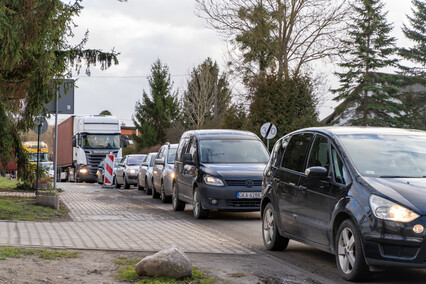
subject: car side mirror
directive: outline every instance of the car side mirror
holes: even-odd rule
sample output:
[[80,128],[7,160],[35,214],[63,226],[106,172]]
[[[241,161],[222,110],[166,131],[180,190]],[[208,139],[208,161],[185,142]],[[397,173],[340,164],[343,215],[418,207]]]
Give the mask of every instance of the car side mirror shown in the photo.
[[192,155],[189,153],[187,153],[183,155],[183,163],[185,164],[194,165],[194,161],[192,159]]
[[309,181],[310,180],[327,180],[328,178],[328,171],[326,168],[318,166],[313,166],[315,167],[311,167],[305,170],[305,173]]
[[142,162],[141,165],[142,166],[148,167],[149,165],[149,163],[147,162]]
[[124,163],[119,163],[119,167],[120,166],[124,167]]
[[159,159],[155,159],[155,164],[157,165],[162,164],[160,165],[164,165],[165,160],[163,159],[165,158],[157,158]]

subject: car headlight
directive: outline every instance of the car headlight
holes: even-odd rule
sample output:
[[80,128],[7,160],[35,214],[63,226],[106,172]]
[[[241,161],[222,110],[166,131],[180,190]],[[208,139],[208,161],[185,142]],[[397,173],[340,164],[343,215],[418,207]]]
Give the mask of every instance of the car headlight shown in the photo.
[[414,220],[419,217],[419,215],[408,209],[404,207],[386,199],[375,195],[371,195],[369,199],[370,206],[375,217],[381,219],[393,221],[398,222],[402,222],[406,223]]
[[133,174],[136,173],[136,170],[132,169],[130,169],[127,171],[129,174]]
[[204,182],[209,185],[218,186],[223,186],[224,184],[222,180],[216,177],[208,176],[209,175],[205,176],[204,177]]
[[174,172],[170,172],[167,174],[170,178],[174,179],[175,175]]
[[83,168],[79,169],[79,172],[83,174],[84,174],[88,173],[88,169],[86,168]]

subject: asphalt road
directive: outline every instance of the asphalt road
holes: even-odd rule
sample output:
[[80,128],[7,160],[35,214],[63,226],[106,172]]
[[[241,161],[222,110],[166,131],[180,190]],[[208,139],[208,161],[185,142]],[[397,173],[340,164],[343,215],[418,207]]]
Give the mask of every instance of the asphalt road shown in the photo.
[[[187,204],[184,212],[174,212],[170,203],[165,205],[158,199],[154,199],[150,196],[146,195],[144,191],[138,191],[134,186],[127,190],[119,190],[122,194],[123,198],[127,198],[150,205],[167,213],[174,215],[180,219],[191,220],[239,241],[242,245],[249,246],[260,253],[266,253],[279,264],[295,270],[295,274],[302,274],[306,275],[316,283],[345,283],[340,276],[336,267],[334,256],[330,254],[294,241],[290,241],[288,248],[284,251],[280,252],[272,252],[265,249],[262,241],[260,213],[211,212],[209,218],[204,220],[194,220],[192,216],[192,206]],[[384,271],[374,273],[369,283],[426,283],[426,269],[391,268]],[[276,274],[280,274],[279,266],[278,264]],[[291,283],[286,280],[281,283]]]

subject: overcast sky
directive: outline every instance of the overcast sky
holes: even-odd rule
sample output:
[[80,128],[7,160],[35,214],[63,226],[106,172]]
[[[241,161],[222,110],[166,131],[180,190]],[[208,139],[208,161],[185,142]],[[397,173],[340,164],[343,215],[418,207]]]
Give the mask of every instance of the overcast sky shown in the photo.
[[[92,75],[88,78],[83,71],[78,75],[74,74],[78,87],[75,91],[75,115],[99,114],[103,110],[108,110],[127,125],[133,125],[131,120],[137,100],[141,98],[143,90],[149,92],[147,77],[150,73],[152,63],[158,59],[169,66],[172,81],[175,89],[184,90],[190,71],[208,57],[218,62],[221,71],[225,70],[225,44],[219,37],[216,32],[205,27],[205,22],[194,14],[194,0],[129,0],[125,2],[120,2],[116,0],[84,0],[82,13],[74,21],[79,27],[75,29],[75,40],[81,39],[84,31],[89,30],[89,40],[85,48],[94,48],[108,51],[113,48],[119,53],[119,65],[113,66],[108,70],[100,71],[98,67],[91,68]],[[400,30],[403,22],[407,23],[406,14],[411,14],[411,0],[383,0],[389,12],[387,21],[394,24],[394,35],[398,40],[399,45],[407,43]],[[331,94],[328,101],[322,102],[319,108],[321,119],[332,111]],[[330,85],[335,87],[337,81],[330,76]],[[58,119],[63,120],[68,116],[62,115]]]

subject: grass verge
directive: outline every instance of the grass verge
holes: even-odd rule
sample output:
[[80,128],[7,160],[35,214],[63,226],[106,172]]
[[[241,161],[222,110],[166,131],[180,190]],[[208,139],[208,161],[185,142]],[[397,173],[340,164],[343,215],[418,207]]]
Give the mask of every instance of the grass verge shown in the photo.
[[49,260],[53,260],[71,258],[76,258],[79,256],[79,252],[73,251],[62,251],[42,249],[25,249],[10,247],[0,247],[0,260],[4,260],[8,258],[19,258],[25,256],[34,256],[43,259]]
[[195,267],[193,267],[193,274],[191,278],[188,277],[180,280],[176,280],[171,278],[165,277],[155,277],[155,278],[139,276],[136,272],[134,266],[141,260],[128,259],[125,257],[120,257],[113,262],[119,265],[116,276],[117,280],[129,280],[137,284],[144,283],[169,284],[183,284],[187,283],[196,284],[211,284],[215,282],[215,279],[211,278],[200,271]]
[[16,179],[9,179],[5,177],[1,177],[0,175],[0,190],[8,191],[17,190],[18,188],[18,180]]
[[32,221],[46,221],[54,219],[68,218],[68,213],[63,208],[56,210],[46,207],[37,205],[34,197],[24,197],[6,196],[2,196],[0,200],[0,220]]

